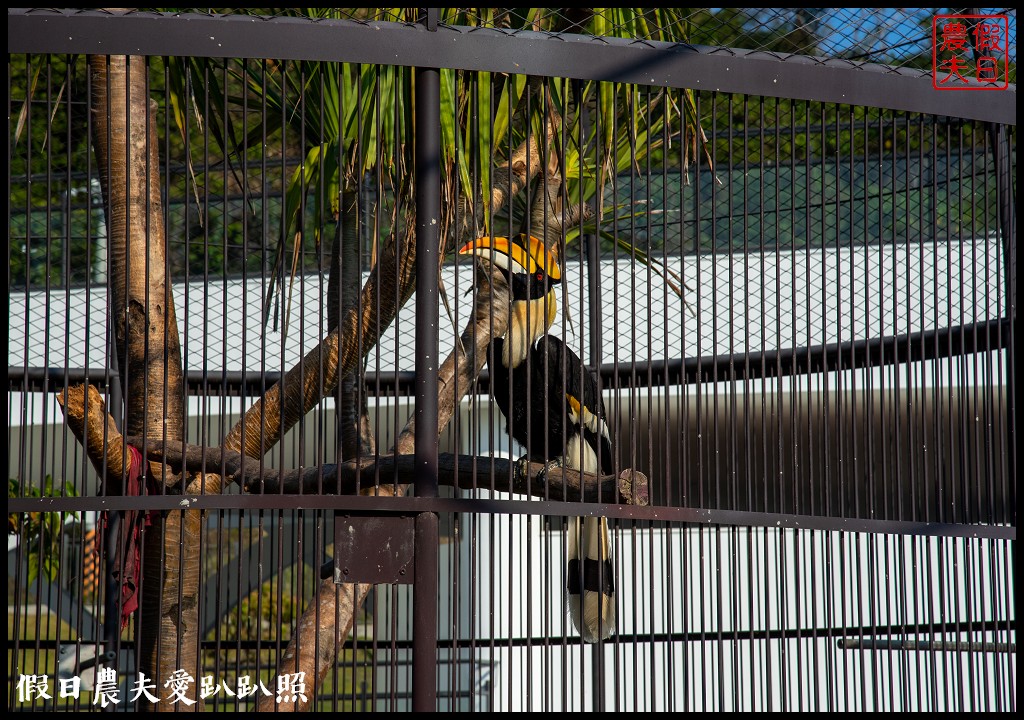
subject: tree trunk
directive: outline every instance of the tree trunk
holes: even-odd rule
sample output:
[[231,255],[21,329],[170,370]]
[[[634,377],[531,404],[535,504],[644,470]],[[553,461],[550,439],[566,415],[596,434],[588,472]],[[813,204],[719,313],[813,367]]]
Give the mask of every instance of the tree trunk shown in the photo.
[[[106,205],[111,258],[109,278],[110,308],[125,399],[125,433],[163,442],[183,440],[184,402],[180,345],[171,288],[167,272],[156,117],[149,100],[146,61],[143,57],[91,56],[90,65],[95,147]],[[198,602],[201,512],[172,512],[145,532],[142,567],[139,671],[144,672],[164,695],[163,684],[175,670],[182,669],[197,679],[190,696],[196,700],[198,684]],[[180,492],[181,479],[163,465],[157,483]],[[176,710],[182,705],[163,702],[142,707],[147,710]]]

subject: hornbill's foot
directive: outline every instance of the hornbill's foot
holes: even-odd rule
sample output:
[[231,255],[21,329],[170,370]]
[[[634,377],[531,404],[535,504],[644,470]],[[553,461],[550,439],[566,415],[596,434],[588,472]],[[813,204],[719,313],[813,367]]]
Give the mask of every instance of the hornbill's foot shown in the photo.
[[[515,482],[528,484],[531,479],[531,467],[535,461],[526,455],[513,462],[513,478]],[[542,482],[547,482],[547,475],[550,470],[564,468],[564,463],[561,457],[546,463],[543,468],[537,475],[537,481]]]
[[563,458],[559,457],[546,463],[542,471],[538,475],[538,479],[545,483],[548,483],[548,474],[551,469],[561,469],[565,467]]
[[513,480],[516,485],[528,487],[531,479],[531,470],[530,472],[531,461],[528,456],[523,456],[513,462],[512,468],[513,474]]

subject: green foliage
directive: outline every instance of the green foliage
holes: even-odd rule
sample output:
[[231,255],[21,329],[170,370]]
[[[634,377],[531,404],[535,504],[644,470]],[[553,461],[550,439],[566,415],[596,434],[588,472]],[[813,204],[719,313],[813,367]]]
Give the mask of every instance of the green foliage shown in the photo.
[[62,286],[67,282],[85,281],[96,257],[90,229],[102,221],[102,210],[90,194],[90,183],[77,170],[86,166],[90,152],[86,104],[83,100],[86,83],[84,65],[77,56],[54,55],[50,56],[11,56],[9,63],[10,109],[17,117],[9,154],[9,277],[12,286]]
[[[617,208],[614,224],[606,228],[605,252],[611,252],[624,236],[653,255],[713,252],[773,252],[790,249],[943,241],[977,237],[984,229],[998,227],[996,179],[982,129],[968,124],[951,133],[947,127],[919,124],[917,118],[899,118],[910,122],[879,121],[877,113],[870,121],[859,120],[822,138],[820,131],[777,138],[763,120],[750,123],[765,133],[737,140],[748,153],[731,148],[728,142],[716,144],[717,161],[715,173],[702,170],[685,173],[665,168],[655,172],[621,175],[608,193],[605,204]],[[744,159],[760,144],[760,164]],[[798,150],[809,146],[814,148],[801,157]]]
[[[33,583],[41,574],[52,583],[59,579],[63,537],[72,537],[77,527],[74,523],[66,523],[67,519],[78,521],[78,513],[52,512],[10,513],[8,517],[8,535],[18,535],[25,548],[28,562],[28,584]],[[66,482],[56,484],[51,476],[47,474],[41,488],[23,484],[19,479],[9,478],[9,498],[74,497],[76,493],[74,486]]]
[[733,8],[711,8],[707,9],[696,9],[688,13],[686,21],[692,44],[698,45],[723,46],[783,53],[814,54],[819,41],[817,35],[817,18],[822,17],[822,9],[809,8],[793,9],[766,8],[760,13],[755,10]]
[[[209,132],[230,162],[239,163],[279,131],[285,143],[295,143],[302,158],[288,177],[275,267],[282,268],[286,244],[299,243],[306,232],[304,207],[311,202],[315,219],[312,235],[318,242],[323,225],[338,216],[341,190],[355,192],[369,176],[377,187],[378,216],[400,218],[411,212],[410,177],[414,72],[410,68],[311,62],[297,63],[171,59],[172,114],[183,138],[207,117]],[[601,199],[600,189],[613,175],[662,147],[662,137],[686,135],[681,118],[688,117],[690,127],[698,127],[692,91],[680,92],[676,103],[662,103],[660,97],[644,100],[636,86],[588,83],[571,92],[557,82],[537,84],[533,93],[527,92],[527,77],[444,70],[441,84],[442,152],[445,175],[443,208],[450,215],[461,200],[475,207],[490,194],[494,170],[531,131],[543,133],[545,119],[554,111],[562,117],[564,136],[581,137],[582,107],[593,104],[604,138],[596,155],[570,146],[563,158],[566,178],[583,181],[568,193],[586,202]],[[452,8],[441,10],[442,23],[560,32],[566,30],[602,35],[641,36],[659,40],[684,40],[683,10],[593,9],[582,16],[536,9],[466,11]],[[353,18],[352,9],[302,9],[276,11],[284,14],[322,18]],[[415,9],[376,9],[372,19],[410,22],[418,20]],[[522,203],[500,224],[514,227],[521,219]],[[483,202],[485,233],[491,224],[488,204]],[[697,143],[689,142],[685,161],[693,156]],[[194,108],[195,120],[189,123],[185,108]],[[267,14],[266,9],[249,9],[244,12]],[[389,196],[394,204],[389,208],[383,206]]]

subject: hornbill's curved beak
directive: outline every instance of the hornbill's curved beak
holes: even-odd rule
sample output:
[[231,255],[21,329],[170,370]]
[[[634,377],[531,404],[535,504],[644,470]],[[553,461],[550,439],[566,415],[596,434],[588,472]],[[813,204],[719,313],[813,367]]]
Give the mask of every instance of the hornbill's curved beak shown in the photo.
[[543,242],[537,238],[521,236],[514,241],[504,237],[483,236],[467,243],[457,252],[461,255],[474,255],[486,258],[508,272],[519,272],[533,275],[539,272],[545,273],[549,279],[556,282],[561,280],[561,272],[555,253],[545,247]]

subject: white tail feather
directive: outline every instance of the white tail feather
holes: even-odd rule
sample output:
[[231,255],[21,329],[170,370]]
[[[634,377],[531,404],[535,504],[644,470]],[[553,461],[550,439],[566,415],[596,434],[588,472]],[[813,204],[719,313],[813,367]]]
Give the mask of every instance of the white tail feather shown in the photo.
[[[572,593],[568,595],[569,614],[575,627],[586,643],[593,643],[607,638],[615,631],[616,617],[616,606],[614,593],[610,595],[583,587],[582,595]],[[588,559],[599,563],[604,572],[611,573],[611,554],[610,539],[607,518],[571,518],[568,536],[568,561],[579,560],[581,565]],[[612,578],[602,578],[606,584]]]

